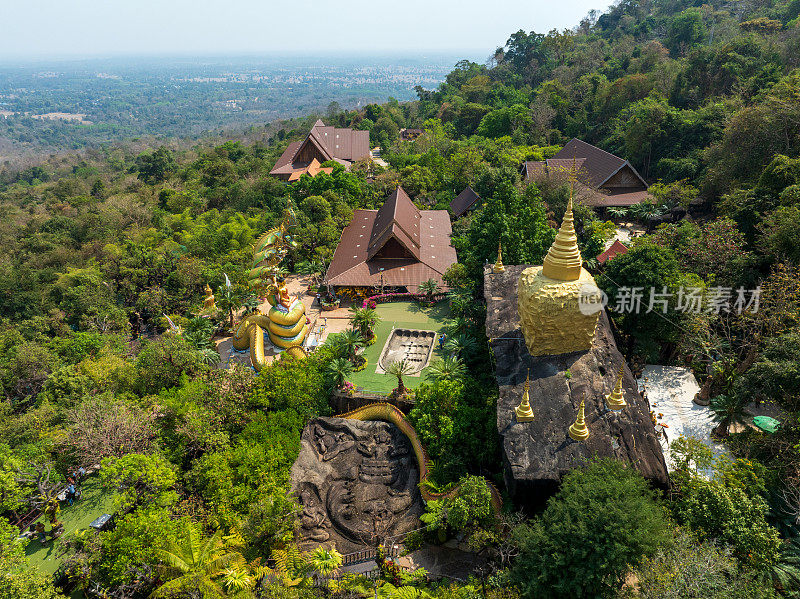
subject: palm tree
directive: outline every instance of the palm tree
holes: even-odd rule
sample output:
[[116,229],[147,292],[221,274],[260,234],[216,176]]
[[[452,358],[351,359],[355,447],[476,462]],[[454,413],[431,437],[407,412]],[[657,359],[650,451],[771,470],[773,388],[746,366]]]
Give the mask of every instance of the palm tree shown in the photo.
[[217,305],[223,312],[227,312],[229,316],[229,326],[232,330],[234,321],[234,314],[243,304],[243,299],[240,293],[237,292],[234,287],[229,287],[225,285],[219,286],[219,288],[215,296]]
[[433,295],[437,293],[439,289],[437,282],[433,279],[429,279],[420,283],[419,288],[419,293],[424,294],[429,302],[433,299]]
[[247,569],[239,567],[231,567],[222,571],[222,581],[226,591],[230,593],[238,593],[252,588],[255,584],[255,580]]
[[472,337],[462,334],[452,336],[445,341],[443,349],[450,356],[456,356],[464,359],[467,355],[477,351],[478,345],[476,341]]
[[305,586],[308,580],[307,576],[312,567],[306,559],[306,555],[300,552],[296,545],[291,545],[281,550],[274,550],[272,554],[276,563],[276,571],[282,579],[283,585],[289,587],[296,587]]
[[625,207],[608,207],[607,210],[608,214],[614,218],[623,218],[628,215],[629,210]]
[[347,358],[333,358],[326,368],[326,374],[331,382],[338,388],[342,387],[346,381],[347,377],[353,372],[354,368],[352,363]]
[[467,374],[467,370],[461,359],[451,356],[433,361],[430,365],[426,374],[427,377],[434,381],[462,379]]
[[391,396],[397,398],[402,397],[408,394],[408,390],[404,385],[402,377],[411,373],[412,369],[411,364],[404,359],[390,363],[385,370],[387,374],[397,377],[398,383],[397,387],[392,391]]
[[308,554],[307,558],[311,566],[322,576],[327,579],[341,567],[342,563],[342,556],[335,548],[329,549],[319,546]]
[[364,339],[360,331],[351,328],[339,333],[336,338],[335,342],[342,355],[352,361],[355,361],[358,349],[364,345]]
[[354,305],[349,309],[352,314],[350,321],[352,327],[358,329],[365,340],[371,340],[374,335],[374,327],[380,322],[380,318],[375,310],[371,308],[362,308]]
[[255,312],[258,308],[260,304],[259,297],[255,294],[249,294],[243,299],[242,305],[245,309],[245,313],[248,314]]
[[162,577],[168,580],[149,596],[154,599],[173,596],[189,591],[199,592],[202,597],[224,597],[224,591],[214,579],[232,566],[244,564],[244,559],[238,551],[233,550],[223,539],[219,530],[209,538],[203,539],[195,526],[184,519],[182,529],[178,538],[171,540],[166,549],[156,551],[162,563]]
[[220,363],[221,359],[220,355],[216,349],[209,347],[199,350],[199,352],[201,362],[207,365],[212,366]]
[[728,437],[730,426],[734,424],[743,424],[745,421],[745,417],[751,414],[746,410],[744,401],[734,394],[720,394],[710,400],[710,407],[713,412],[713,417],[714,421],[719,423],[717,427],[712,431],[712,434],[719,437]]
[[450,310],[451,314],[459,316],[465,315],[473,302],[472,298],[466,293],[454,292],[449,294]]
[[445,330],[448,335],[456,335],[463,334],[473,326],[470,321],[463,317],[459,317],[455,319],[449,319],[442,328]]

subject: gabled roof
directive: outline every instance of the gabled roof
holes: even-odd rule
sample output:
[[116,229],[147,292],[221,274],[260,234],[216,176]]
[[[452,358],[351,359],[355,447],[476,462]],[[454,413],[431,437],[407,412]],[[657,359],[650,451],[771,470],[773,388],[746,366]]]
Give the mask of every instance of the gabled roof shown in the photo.
[[298,168],[294,164],[298,156],[308,144],[314,145],[322,158],[321,162],[329,160],[334,160],[348,167],[351,162],[369,157],[369,131],[358,131],[347,128],[337,128],[330,126],[326,126],[322,120],[317,120],[309,133],[302,141],[290,143],[269,173],[273,175],[283,175],[290,174]]
[[626,254],[629,249],[616,238],[613,243],[607,249],[597,256],[597,262],[602,265],[609,260],[619,255]]
[[377,213],[373,226],[368,246],[368,255],[367,259],[371,259],[383,248],[390,238],[394,238],[411,254],[418,260],[420,256],[420,212],[403,189],[399,187],[389,196]]
[[[327,273],[328,284],[339,286],[404,286],[415,292],[422,282],[432,279],[444,287],[443,276],[446,270],[457,261],[456,253],[450,242],[451,227],[450,218],[446,210],[418,210],[402,189],[398,188],[386,201],[380,210],[356,210],[350,223],[343,231]],[[416,248],[416,252],[411,252],[406,258],[385,258],[371,259],[389,239],[393,239],[408,249]]]
[[474,206],[476,202],[482,198],[468,185],[450,204],[450,208],[455,217],[460,217],[468,210]]
[[623,168],[627,166],[646,188],[647,183],[628,161],[621,158],[576,138],[572,138],[553,158],[567,160],[584,158],[582,167],[586,172],[589,184],[598,188]]
[[302,143],[302,141],[296,141],[290,143],[278,159],[270,174],[290,174],[294,169],[292,165],[293,159]]
[[308,134],[324,147],[331,160],[337,158],[349,161],[356,161],[370,156],[369,143],[369,131],[354,130],[349,128],[338,128],[331,126],[327,126],[319,119]]

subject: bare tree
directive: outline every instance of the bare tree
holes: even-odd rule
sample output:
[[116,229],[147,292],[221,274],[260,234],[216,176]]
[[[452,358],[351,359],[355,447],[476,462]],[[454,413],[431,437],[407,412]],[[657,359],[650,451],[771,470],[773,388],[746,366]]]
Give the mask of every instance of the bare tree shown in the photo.
[[120,399],[113,399],[108,396],[97,396],[84,401],[67,414],[68,431],[62,443],[63,449],[73,455],[82,466],[95,464],[108,457],[120,457],[129,453],[144,453],[151,448],[155,435],[154,423],[155,414],[130,405]]

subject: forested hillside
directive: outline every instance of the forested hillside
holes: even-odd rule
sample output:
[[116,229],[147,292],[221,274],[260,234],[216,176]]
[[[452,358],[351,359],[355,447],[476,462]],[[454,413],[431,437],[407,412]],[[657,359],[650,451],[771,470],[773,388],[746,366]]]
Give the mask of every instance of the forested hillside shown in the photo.
[[[282,265],[288,273],[323,273],[355,208],[377,208],[400,183],[419,206],[443,209],[468,184],[480,194],[483,205],[453,226],[459,263],[448,272],[453,335],[460,339],[458,374],[424,382],[409,416],[435,463],[431,483],[445,489],[459,481],[473,490],[468,500],[431,504],[416,542],[440,543],[455,535],[490,557],[485,576],[436,586],[407,573],[380,587],[381,597],[500,598],[579,597],[790,597],[800,592],[800,501],[800,251],[796,242],[800,212],[800,0],[693,3],[640,0],[620,3],[565,32],[513,33],[485,64],[461,61],[436,90],[417,89],[418,100],[342,110],[252,129],[234,139],[202,138],[193,145],[141,141],[107,145],[0,172],[0,517],[0,597],[61,597],[48,576],[29,564],[10,522],[39,507],[77,466],[103,465],[100,477],[118,512],[114,530],[64,536],[57,548],[68,578],[81,588],[94,584],[113,597],[171,596],[260,597],[374,596],[372,582],[310,589],[307,573],[330,567],[329,556],[297,552],[298,507],[287,495],[290,468],[299,451],[301,430],[312,416],[331,414],[327,398],[336,381],[331,365],[347,357],[340,343],[327,345],[305,360],[281,359],[255,374],[246,368],[218,369],[213,337],[230,335],[231,321],[251,311],[257,302],[247,283],[256,238],[280,222],[290,201],[297,214],[296,246]],[[631,470],[606,462],[573,471],[542,514],[521,516],[509,502],[501,518],[492,517],[487,497],[470,484],[480,474],[503,486],[495,423],[497,389],[483,328],[482,265],[495,260],[499,241],[506,264],[541,264],[570,194],[566,184],[522,184],[520,164],[552,156],[573,136],[629,159],[651,184],[652,202],[600,215],[587,206],[576,206],[576,227],[583,257],[589,267],[618,226],[610,219],[631,218],[650,231],[596,278],[611,296],[620,286],[695,287],[707,296],[716,288],[763,290],[758,314],[685,313],[671,301],[666,319],[651,313],[613,315],[628,361],[690,366],[701,380],[734,458],[717,463],[713,481],[701,475],[712,462],[704,445],[675,439],[674,488],[668,496],[657,495]],[[302,139],[319,116],[329,125],[367,129],[389,167],[356,163],[287,184],[267,175],[289,142]],[[785,415],[778,433],[728,432],[752,399],[774,401]],[[209,562],[166,568],[202,542],[227,564],[214,570]],[[213,288],[221,314],[212,319],[200,318],[206,283]],[[424,130],[414,142],[398,141],[401,127]]]

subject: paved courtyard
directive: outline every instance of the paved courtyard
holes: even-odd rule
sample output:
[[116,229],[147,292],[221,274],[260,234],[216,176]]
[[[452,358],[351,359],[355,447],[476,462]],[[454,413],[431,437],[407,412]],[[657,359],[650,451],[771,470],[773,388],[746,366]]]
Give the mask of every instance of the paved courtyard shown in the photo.
[[642,376],[639,380],[640,389],[646,388],[651,408],[657,415],[658,422],[667,424],[666,433],[667,439],[662,438],[661,442],[668,468],[673,469],[674,465],[669,452],[669,443],[680,436],[696,438],[710,447],[715,455],[730,455],[726,447],[712,439],[711,432],[716,425],[713,419],[710,408],[695,404],[692,400],[700,388],[693,374],[688,368],[657,365],[648,365],[643,368]]

